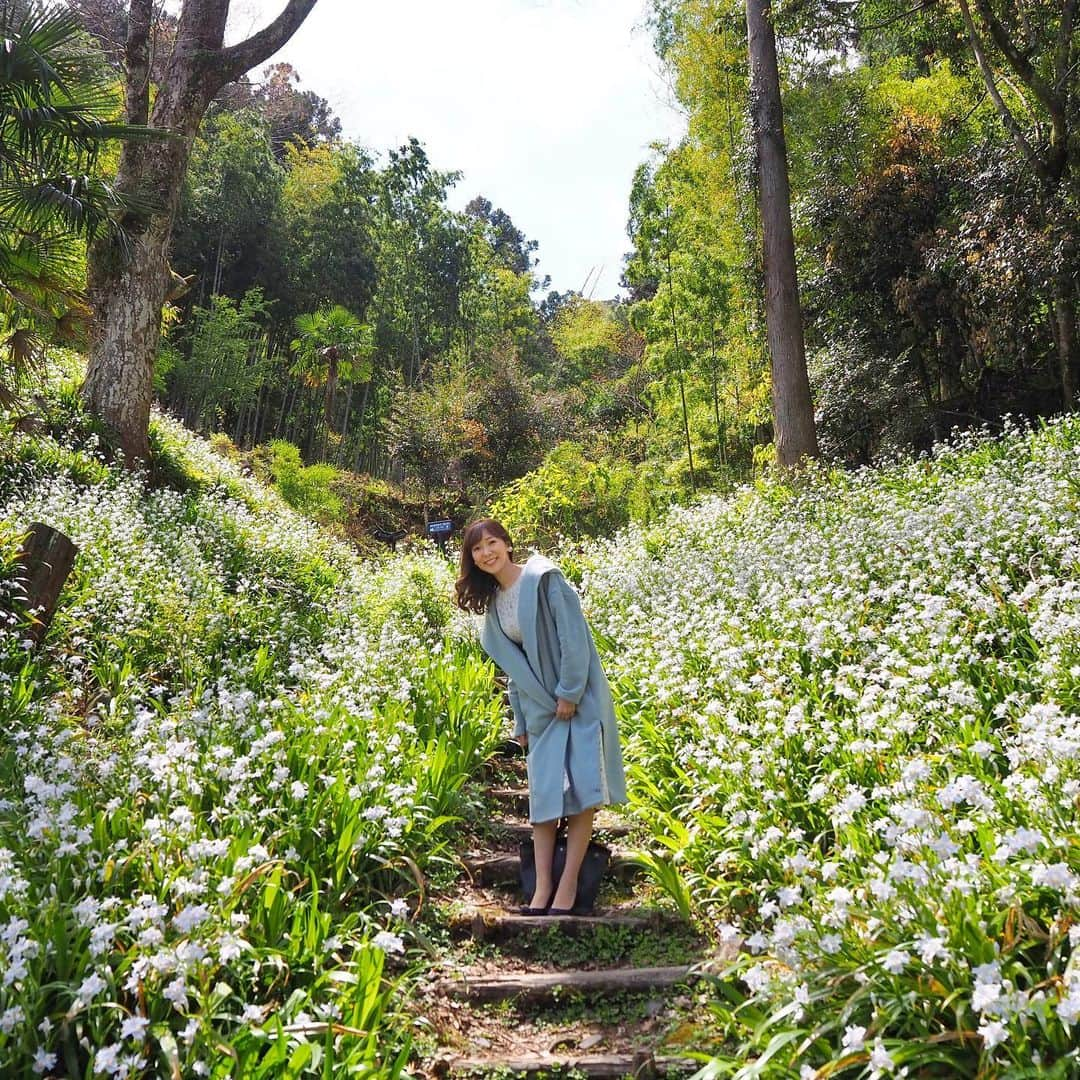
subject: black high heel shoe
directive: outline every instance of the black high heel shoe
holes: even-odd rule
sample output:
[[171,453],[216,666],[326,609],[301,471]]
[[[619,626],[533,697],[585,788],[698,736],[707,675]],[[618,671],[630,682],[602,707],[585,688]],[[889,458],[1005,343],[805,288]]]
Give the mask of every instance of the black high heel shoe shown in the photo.
[[[575,896],[574,905],[568,908],[556,908],[549,905],[546,911],[546,915],[556,917],[565,916],[569,916],[577,913],[577,896]],[[551,899],[554,900],[554,892]]]
[[553,890],[547,904],[542,907],[536,907],[525,905],[519,906],[518,913],[523,916],[532,917],[544,916],[550,914],[550,905],[555,895],[555,890]]

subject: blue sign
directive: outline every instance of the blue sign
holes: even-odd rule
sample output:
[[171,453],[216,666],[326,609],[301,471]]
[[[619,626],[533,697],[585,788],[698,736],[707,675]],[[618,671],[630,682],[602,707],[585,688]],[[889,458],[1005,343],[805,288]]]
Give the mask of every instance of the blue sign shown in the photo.
[[427,529],[428,535],[434,537],[443,537],[447,536],[453,532],[453,522],[447,518],[428,522]]

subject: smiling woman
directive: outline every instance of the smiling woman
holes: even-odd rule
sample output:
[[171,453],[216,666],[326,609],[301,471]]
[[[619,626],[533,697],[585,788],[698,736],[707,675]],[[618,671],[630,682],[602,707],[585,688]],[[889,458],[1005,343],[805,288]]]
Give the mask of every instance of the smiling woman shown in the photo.
[[[509,692],[515,723],[515,736],[527,753],[530,819],[533,824],[536,876],[534,895],[521,912],[527,916],[570,914],[578,903],[578,875],[590,841],[595,810],[602,805],[625,801],[623,765],[610,690],[577,595],[558,568],[544,556],[534,555],[522,566],[513,561],[513,542],[503,526],[490,518],[471,523],[463,538],[460,575],[456,587],[458,604],[465,610],[486,615],[480,644],[510,679]],[[568,823],[565,869],[556,882],[552,871],[557,825],[564,816]]]

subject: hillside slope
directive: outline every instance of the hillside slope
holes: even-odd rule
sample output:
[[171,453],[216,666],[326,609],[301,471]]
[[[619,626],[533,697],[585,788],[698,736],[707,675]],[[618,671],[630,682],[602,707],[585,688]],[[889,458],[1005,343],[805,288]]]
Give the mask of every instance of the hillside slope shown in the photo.
[[[730,1051],[710,1063],[711,1076],[1080,1076],[1075,1032],[1080,1013],[1080,829],[1080,421],[939,448],[932,458],[873,471],[812,475],[795,489],[771,482],[669,514],[660,524],[561,553],[569,573],[580,581],[619,704],[635,813],[654,839],[653,878],[715,938],[744,941],[739,961],[713,978],[712,1012]],[[28,654],[16,624],[0,638],[0,848],[0,1066],[126,1076],[177,1068],[185,1075],[229,1075],[237,1059],[256,1076],[368,1070],[391,1076],[405,1067],[406,1037],[393,990],[418,898],[411,861],[437,875],[454,816],[469,813],[461,783],[498,737],[500,704],[466,621],[451,613],[449,565],[426,555],[363,564],[171,424],[159,422],[157,439],[186,490],[153,489],[47,437],[22,440],[0,470],[0,581],[10,593],[16,534],[36,517],[62,528],[81,544],[80,562],[44,651]]]
[[712,923],[718,935],[747,942],[734,979],[720,984],[716,1012],[734,1051],[712,1065],[716,1076],[880,1076],[908,1067],[917,1076],[1080,1076],[1077,1026],[1080,1014],[1080,591],[1080,422],[1069,420],[991,440],[971,438],[928,459],[877,471],[811,476],[797,492],[770,485],[673,513],[657,528],[630,531],[587,552],[584,579],[590,617],[602,637],[629,741],[635,804],[668,856],[653,861],[654,876],[684,905]]
[[12,606],[19,535],[38,519],[69,534],[81,550],[44,648],[34,653],[24,642],[25,617],[8,617],[0,641],[0,1074],[205,1075],[398,1074],[404,1065],[409,1030],[393,1018],[405,923],[416,905],[419,876],[451,861],[448,842],[454,818],[466,812],[461,783],[486,757],[501,728],[501,710],[489,667],[472,652],[465,622],[451,617],[449,566],[433,554],[366,564],[211,453],[178,425],[157,420],[158,468],[184,488],[155,487],[104,464],[81,435],[70,444],[45,436],[20,439],[0,464],[0,588]]

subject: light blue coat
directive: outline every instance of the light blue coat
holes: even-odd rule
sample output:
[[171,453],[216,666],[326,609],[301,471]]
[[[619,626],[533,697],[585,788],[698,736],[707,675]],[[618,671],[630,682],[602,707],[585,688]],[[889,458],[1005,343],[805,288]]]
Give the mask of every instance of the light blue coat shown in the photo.
[[[493,600],[487,611],[481,637],[483,648],[508,677],[510,699],[515,721],[515,736],[528,732],[529,817],[532,822],[546,822],[603,804],[625,802],[626,796],[622,757],[610,689],[575,590],[551,561],[536,554],[525,563],[519,591],[519,621],[524,642],[519,646],[502,631]],[[555,720],[556,699],[561,697],[579,706],[571,721]]]

